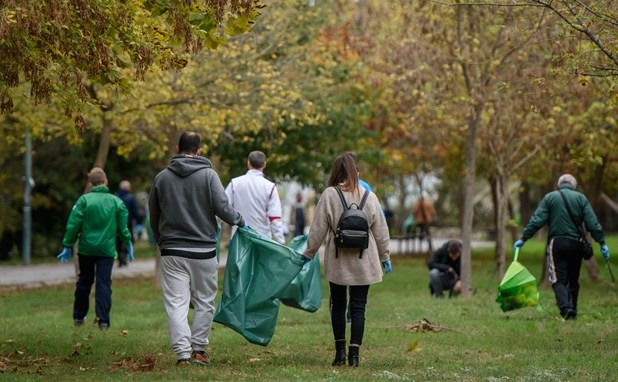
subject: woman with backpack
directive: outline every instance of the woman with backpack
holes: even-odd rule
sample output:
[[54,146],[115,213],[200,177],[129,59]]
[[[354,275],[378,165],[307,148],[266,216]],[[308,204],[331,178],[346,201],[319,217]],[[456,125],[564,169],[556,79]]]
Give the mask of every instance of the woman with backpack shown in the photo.
[[[359,366],[359,349],[362,344],[365,324],[365,310],[369,286],[382,281],[382,274],[391,272],[388,228],[377,196],[359,185],[356,157],[351,151],[338,156],[333,165],[327,187],[323,192],[317,204],[307,241],[307,247],[303,255],[311,260],[324,242],[324,271],[330,287],[330,304],[331,320],[336,350],[333,366],[346,365],[346,311],[349,292],[349,305],[351,316],[351,331],[347,359],[349,366]],[[356,213],[349,226],[344,226],[342,215],[349,216],[349,209],[360,209],[365,215]]]

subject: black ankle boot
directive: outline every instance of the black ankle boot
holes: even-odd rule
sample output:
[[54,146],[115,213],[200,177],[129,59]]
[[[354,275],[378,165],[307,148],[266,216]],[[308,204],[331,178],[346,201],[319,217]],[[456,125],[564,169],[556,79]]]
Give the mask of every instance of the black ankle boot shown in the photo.
[[335,342],[336,346],[336,353],[334,361],[332,362],[332,366],[341,366],[345,365],[346,359],[346,345],[345,340],[340,340],[342,341],[337,341]]
[[348,362],[349,366],[358,367],[359,365],[359,347],[357,346],[350,346],[348,349]]

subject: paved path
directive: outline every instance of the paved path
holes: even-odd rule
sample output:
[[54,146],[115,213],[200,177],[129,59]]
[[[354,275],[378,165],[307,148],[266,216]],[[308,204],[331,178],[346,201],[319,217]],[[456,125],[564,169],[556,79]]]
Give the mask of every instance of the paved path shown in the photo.
[[[74,284],[76,280],[75,264],[71,263],[66,264],[58,263],[49,263],[36,265],[0,266],[0,292],[5,291],[40,288],[59,285]],[[113,279],[118,279],[140,277],[153,277],[155,273],[155,258],[141,260],[136,260],[125,267],[120,268],[115,265],[112,275]],[[416,252],[421,253],[427,250],[427,242],[405,242],[393,239],[390,244],[391,254],[395,256],[403,252]],[[494,242],[480,241],[473,241],[472,246],[474,248],[493,246]],[[447,239],[433,239],[433,247],[438,249]],[[225,267],[226,257],[224,252],[221,257],[219,267]]]

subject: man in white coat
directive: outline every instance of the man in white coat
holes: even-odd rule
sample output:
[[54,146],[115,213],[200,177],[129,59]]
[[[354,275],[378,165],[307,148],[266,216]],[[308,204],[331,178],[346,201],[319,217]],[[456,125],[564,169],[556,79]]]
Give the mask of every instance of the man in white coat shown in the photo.
[[[227,186],[225,191],[232,207],[242,215],[247,225],[259,233],[280,243],[285,244],[283,227],[281,203],[276,185],[264,177],[263,171],[266,166],[266,155],[260,151],[252,151],[248,157],[248,170],[246,174],[232,179]],[[233,236],[236,227],[232,227]]]

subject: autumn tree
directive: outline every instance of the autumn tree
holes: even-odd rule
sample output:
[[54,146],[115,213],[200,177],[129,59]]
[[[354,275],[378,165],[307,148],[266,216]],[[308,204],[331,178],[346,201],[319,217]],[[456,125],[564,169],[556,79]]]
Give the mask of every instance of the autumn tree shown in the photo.
[[[255,0],[218,1],[155,1],[53,0],[47,1],[9,0],[0,4],[0,49],[3,53],[0,60],[0,111],[13,111],[15,91],[23,80],[29,83],[31,96],[35,105],[58,97],[62,98],[66,114],[70,115],[91,97],[87,90],[88,83],[110,83],[125,91],[128,77],[120,70],[131,65],[133,78],[141,79],[149,68],[155,64],[163,68],[182,68],[187,62],[187,54],[198,52],[203,46],[214,47],[225,41],[225,36],[246,32],[258,14],[259,3]],[[86,127],[79,112],[75,122],[78,127]]]
[[569,54],[562,56],[574,75],[618,77],[618,53],[615,48],[618,44],[618,4],[612,0],[589,0],[585,1],[577,0],[521,0],[507,1],[481,0],[458,2],[460,4],[469,4],[475,6],[502,5],[509,7],[527,8],[531,16],[541,24],[546,17],[554,15],[558,17],[565,27],[565,31],[562,35],[561,39],[575,39],[580,41]]

